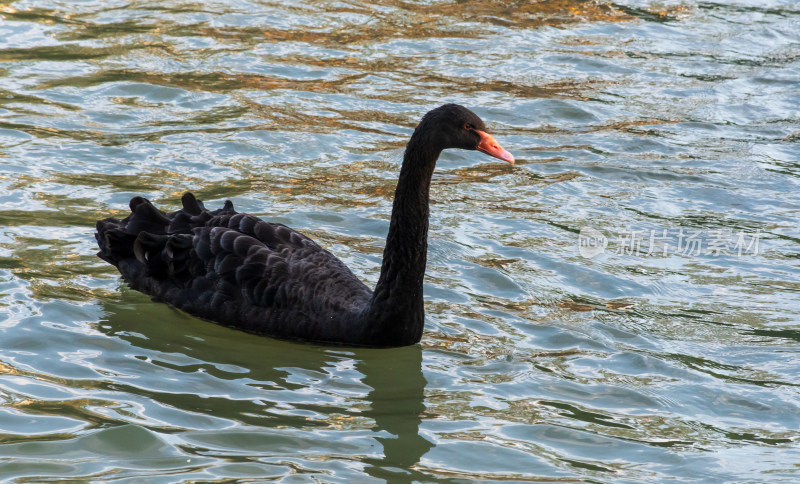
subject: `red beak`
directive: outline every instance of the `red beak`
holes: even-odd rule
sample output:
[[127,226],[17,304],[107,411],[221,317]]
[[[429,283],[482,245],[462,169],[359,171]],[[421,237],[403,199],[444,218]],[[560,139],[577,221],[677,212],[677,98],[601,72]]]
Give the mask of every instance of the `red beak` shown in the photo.
[[480,135],[481,140],[477,147],[477,150],[512,164],[515,162],[513,155],[501,147],[497,141],[492,136],[485,132],[476,129],[474,131]]

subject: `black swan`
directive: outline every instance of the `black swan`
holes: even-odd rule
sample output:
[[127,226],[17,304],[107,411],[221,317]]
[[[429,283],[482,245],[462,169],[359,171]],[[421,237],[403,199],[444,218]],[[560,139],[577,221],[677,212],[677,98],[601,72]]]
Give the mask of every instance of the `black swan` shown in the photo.
[[111,217],[97,222],[98,257],[117,267],[126,282],[133,288],[198,317],[246,331],[286,339],[354,346],[389,347],[411,345],[420,341],[424,324],[423,279],[426,263],[430,184],[435,164],[442,150],[450,148],[477,150],[513,164],[514,158],[487,133],[483,121],[469,109],[448,103],[425,114],[406,147],[396,189],[380,275],[374,291],[370,291],[339,259],[299,232],[281,224],[268,223],[252,215],[236,212],[229,200],[221,209],[209,211],[190,192],[182,196],[183,209],[167,214],[155,208],[146,198],[134,197],[130,202],[131,215],[121,220]]

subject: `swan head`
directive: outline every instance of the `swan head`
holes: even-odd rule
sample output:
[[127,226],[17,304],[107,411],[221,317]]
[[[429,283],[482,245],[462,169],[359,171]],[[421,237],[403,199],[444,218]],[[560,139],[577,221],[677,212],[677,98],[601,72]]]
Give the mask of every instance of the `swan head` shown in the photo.
[[512,164],[515,162],[513,155],[504,149],[500,145],[486,130],[485,123],[474,113],[465,107],[455,104],[446,104],[427,113],[416,130],[428,132],[442,149],[456,148],[479,151]]

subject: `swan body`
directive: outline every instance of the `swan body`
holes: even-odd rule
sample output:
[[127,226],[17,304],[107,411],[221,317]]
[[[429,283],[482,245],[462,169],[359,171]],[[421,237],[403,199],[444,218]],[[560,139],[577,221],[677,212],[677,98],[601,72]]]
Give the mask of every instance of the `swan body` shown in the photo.
[[487,134],[482,120],[463,106],[448,104],[426,113],[409,141],[399,177],[379,280],[373,292],[338,259],[306,236],[282,224],[270,223],[249,214],[237,213],[229,200],[221,209],[210,211],[189,192],[182,196],[182,209],[169,213],[162,212],[141,196],[130,200],[131,215],[123,219],[108,218],[97,222],[98,256],[118,268],[123,278],[131,287],[193,315],[227,326],[273,337],[342,345],[386,347],[412,345],[420,341],[424,324],[423,283],[427,249],[429,187],[435,163],[443,148],[475,149],[512,163],[515,159]]

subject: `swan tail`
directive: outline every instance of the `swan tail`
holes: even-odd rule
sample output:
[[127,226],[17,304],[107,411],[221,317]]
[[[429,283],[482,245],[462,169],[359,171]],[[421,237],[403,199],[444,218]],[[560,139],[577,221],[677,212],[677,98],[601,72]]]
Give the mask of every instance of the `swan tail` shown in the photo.
[[130,202],[131,215],[121,220],[114,218],[108,218],[97,222],[95,236],[100,250],[97,254],[100,258],[118,267],[121,261],[128,259],[135,258],[136,241],[139,234],[145,232],[156,235],[165,235],[166,227],[169,222],[167,215],[155,208],[148,200],[141,197],[134,197]]
[[97,222],[95,236],[100,250],[97,254],[100,258],[119,268],[122,261],[143,265],[145,275],[153,277],[165,277],[169,274],[178,275],[189,269],[188,261],[192,243],[193,232],[196,228],[203,227],[215,216],[236,214],[232,202],[226,201],[222,209],[210,211],[192,193],[188,192],[181,197],[182,209],[168,214],[157,209],[148,199],[138,196],[131,199],[129,205],[131,212],[125,219],[108,218]]
[[108,218],[97,222],[95,236],[100,250],[96,253],[100,258],[113,265],[118,266],[120,260],[129,257],[133,255],[132,249],[134,238],[125,233],[124,228],[124,222],[114,218]]

